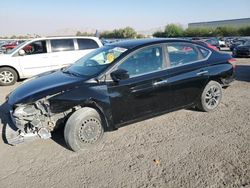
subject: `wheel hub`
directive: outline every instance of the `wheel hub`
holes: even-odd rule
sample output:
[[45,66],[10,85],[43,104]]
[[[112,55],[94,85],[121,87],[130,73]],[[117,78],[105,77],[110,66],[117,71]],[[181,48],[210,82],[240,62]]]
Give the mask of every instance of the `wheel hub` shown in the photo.
[[14,79],[14,75],[9,71],[4,71],[0,73],[0,81],[3,83],[11,83]]
[[209,88],[206,94],[205,101],[206,104],[208,108],[212,109],[216,107],[218,105],[221,95],[220,91],[218,87],[212,86],[214,87]]
[[98,119],[94,118],[91,118],[83,121],[81,125],[79,131],[79,137],[81,141],[85,143],[92,144],[96,142],[101,135],[102,130],[100,121]]

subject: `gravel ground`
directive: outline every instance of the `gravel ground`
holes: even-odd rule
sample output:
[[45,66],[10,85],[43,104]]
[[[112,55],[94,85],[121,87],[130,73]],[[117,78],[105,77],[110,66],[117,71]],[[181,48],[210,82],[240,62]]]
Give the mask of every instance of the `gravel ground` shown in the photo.
[[[216,111],[209,113],[187,110],[181,110],[121,128],[116,131],[107,133],[102,143],[90,151],[78,153],[72,152],[65,148],[65,144],[63,140],[62,131],[58,131],[53,134],[53,139],[45,140],[38,140],[13,147],[7,145],[0,141],[0,187],[95,187],[202,187],[250,187],[250,63],[250,59],[238,59],[237,80],[228,89],[223,90],[224,94],[222,102]],[[0,103],[4,101],[5,95],[14,87],[0,87]],[[0,117],[4,122],[4,116],[1,112]]]

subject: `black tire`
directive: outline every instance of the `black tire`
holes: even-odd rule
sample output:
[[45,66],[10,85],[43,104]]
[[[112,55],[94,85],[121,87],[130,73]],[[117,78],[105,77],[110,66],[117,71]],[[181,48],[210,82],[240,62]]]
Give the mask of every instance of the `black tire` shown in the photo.
[[65,141],[67,145],[71,150],[76,151],[82,150],[89,149],[95,145],[102,139],[104,132],[104,131],[101,118],[99,114],[95,109],[87,107],[78,110],[71,115],[67,121],[64,130],[64,135]]
[[220,103],[222,98],[222,89],[221,84],[215,81],[210,81],[206,86],[203,91],[197,106],[199,110],[203,111],[208,112],[215,110]]
[[0,86],[5,86],[14,85],[16,82],[18,78],[18,76],[15,70],[11,68],[7,67],[3,67],[1,68],[0,69]]

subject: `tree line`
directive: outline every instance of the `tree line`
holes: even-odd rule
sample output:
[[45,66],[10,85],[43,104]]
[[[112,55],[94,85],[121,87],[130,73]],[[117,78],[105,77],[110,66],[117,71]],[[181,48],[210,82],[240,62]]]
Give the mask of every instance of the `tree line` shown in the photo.
[[239,36],[250,36],[250,26],[242,27],[239,28],[235,27],[227,27],[207,28],[190,28],[184,29],[182,26],[174,24],[170,24],[165,27],[164,31],[158,31],[153,34],[154,37],[220,37]]
[[[250,26],[242,27],[239,28],[235,27],[228,27],[206,28],[189,28],[185,29],[181,26],[176,24],[168,24],[163,31],[157,31],[153,33],[153,36],[156,37],[170,38],[171,37],[219,37],[240,36],[250,36]],[[99,37],[101,38],[105,38],[109,39],[114,38],[120,38],[124,39],[129,38],[143,38],[147,36],[140,34],[138,34],[133,28],[129,27],[125,27],[127,28],[119,29],[115,29],[111,31],[105,31],[100,33]],[[84,33],[78,32],[77,33],[78,36],[94,36],[94,34],[83,32]]]
[[94,33],[81,32],[79,31],[75,34],[78,36],[94,36],[99,35],[97,36],[101,38],[114,39],[118,38],[116,39],[136,38],[142,38],[147,37],[143,35],[136,32],[133,28],[129,27],[124,27],[126,28],[116,29],[115,29],[111,31],[104,31],[100,33],[97,33],[97,31],[94,35]]

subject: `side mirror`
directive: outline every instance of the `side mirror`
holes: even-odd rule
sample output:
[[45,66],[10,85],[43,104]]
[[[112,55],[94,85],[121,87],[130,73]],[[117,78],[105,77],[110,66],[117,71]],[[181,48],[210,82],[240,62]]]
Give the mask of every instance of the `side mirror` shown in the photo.
[[25,51],[22,49],[18,51],[18,53],[20,56],[24,56],[25,55]]
[[112,78],[114,82],[119,82],[120,80],[124,80],[129,78],[129,76],[128,71],[127,71],[123,69],[119,69],[114,71],[109,75],[111,75],[111,79]]

